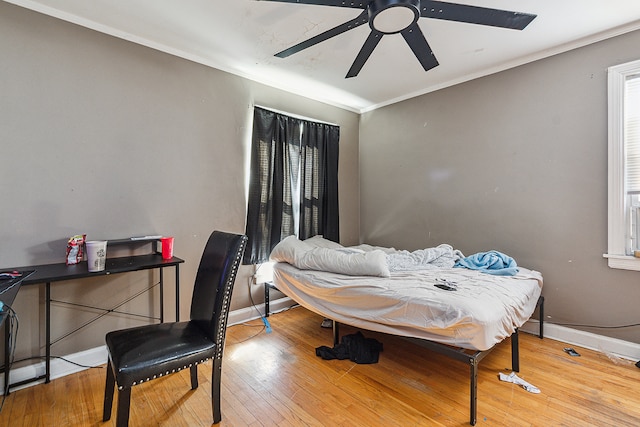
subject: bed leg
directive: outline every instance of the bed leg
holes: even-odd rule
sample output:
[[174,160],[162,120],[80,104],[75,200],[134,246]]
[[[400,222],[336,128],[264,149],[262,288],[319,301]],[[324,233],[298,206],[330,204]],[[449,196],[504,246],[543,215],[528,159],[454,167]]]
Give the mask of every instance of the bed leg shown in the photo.
[[269,308],[270,302],[270,287],[269,285],[266,281],[264,284],[264,299],[265,313],[264,317],[269,317],[270,313],[270,306]]
[[539,338],[542,339],[544,338],[544,297],[540,296],[537,302],[537,306],[539,307]]
[[478,362],[474,357],[470,359],[470,425],[474,426],[476,425],[477,409],[477,386],[478,366]]
[[334,320],[332,321],[333,325],[333,341],[334,347],[338,345],[339,343],[340,336],[339,335],[339,324],[337,321]]
[[520,372],[519,365],[519,333],[517,328],[511,336],[511,340],[512,366],[512,370],[516,372]]

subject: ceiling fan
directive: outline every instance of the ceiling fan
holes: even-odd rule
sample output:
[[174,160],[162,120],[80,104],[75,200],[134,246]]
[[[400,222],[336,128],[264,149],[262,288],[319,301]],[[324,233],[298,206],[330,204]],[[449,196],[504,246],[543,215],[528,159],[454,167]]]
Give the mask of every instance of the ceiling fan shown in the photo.
[[403,37],[426,72],[439,64],[417,22],[420,17],[446,20],[521,30],[525,28],[537,15],[532,14],[437,1],[419,0],[261,0],[268,1],[364,9],[357,17],[322,33],[275,54],[276,57],[284,58],[359,26],[368,22],[371,30],[369,35],[348,72],[345,78],[356,77],[383,36],[400,33]]

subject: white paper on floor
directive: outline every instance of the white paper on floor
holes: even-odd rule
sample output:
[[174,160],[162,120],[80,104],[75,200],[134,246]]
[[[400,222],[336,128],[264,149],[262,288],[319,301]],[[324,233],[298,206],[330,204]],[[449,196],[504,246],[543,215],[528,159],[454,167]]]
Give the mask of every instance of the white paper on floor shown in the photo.
[[523,387],[528,392],[537,394],[540,393],[540,389],[525,381],[517,376],[514,372],[510,372],[512,373],[508,374],[499,373],[499,377],[501,381],[503,381],[517,384]]

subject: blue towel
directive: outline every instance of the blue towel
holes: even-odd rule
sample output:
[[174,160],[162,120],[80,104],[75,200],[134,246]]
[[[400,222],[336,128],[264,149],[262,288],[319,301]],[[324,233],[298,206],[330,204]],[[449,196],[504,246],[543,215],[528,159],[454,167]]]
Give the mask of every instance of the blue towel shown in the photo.
[[517,274],[518,270],[517,265],[514,259],[504,254],[494,250],[490,250],[492,251],[475,254],[457,261],[454,267],[461,267],[479,271],[488,274],[504,276],[512,276]]

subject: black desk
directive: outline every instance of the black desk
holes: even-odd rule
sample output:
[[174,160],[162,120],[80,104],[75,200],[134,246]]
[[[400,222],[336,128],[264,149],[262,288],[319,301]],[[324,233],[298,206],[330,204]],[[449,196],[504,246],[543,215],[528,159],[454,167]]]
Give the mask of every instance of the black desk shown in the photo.
[[[97,272],[89,272],[87,262],[82,262],[78,264],[69,266],[64,263],[40,265],[2,269],[3,271],[10,270],[34,270],[33,274],[23,279],[19,286],[25,286],[39,284],[45,284],[45,321],[46,335],[45,374],[13,384],[9,384],[9,365],[5,364],[5,377],[6,390],[8,394],[9,388],[44,379],[46,383],[50,382],[50,361],[51,355],[50,350],[51,346],[50,323],[51,283],[92,277],[159,268],[160,276],[160,322],[164,321],[163,270],[167,267],[175,267],[176,320],[179,320],[179,265],[185,261],[176,257],[166,260],[158,253],[151,254],[114,258],[107,258],[105,270]],[[5,360],[9,349],[5,346]],[[100,309],[108,312],[110,310]]]

